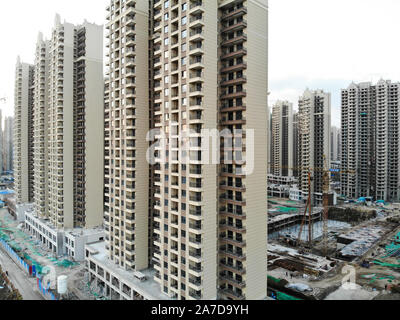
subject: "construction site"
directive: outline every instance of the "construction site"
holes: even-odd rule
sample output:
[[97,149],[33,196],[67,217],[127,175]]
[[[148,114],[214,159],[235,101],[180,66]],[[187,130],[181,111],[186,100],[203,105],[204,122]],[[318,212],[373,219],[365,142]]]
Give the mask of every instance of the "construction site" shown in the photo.
[[[44,285],[48,291],[53,293],[57,300],[103,300],[101,293],[95,288],[91,288],[86,270],[85,264],[74,261],[66,256],[62,257],[58,257],[38,240],[34,238],[24,230],[24,224],[19,223],[6,209],[0,209],[0,239],[9,245],[23,263],[27,265],[30,271],[30,276],[36,276]],[[66,287],[65,294],[61,295],[57,293],[57,278],[61,276],[66,280]],[[4,286],[0,284],[1,291],[0,292],[6,294],[9,290]],[[55,276],[50,276],[52,272]]]
[[367,206],[363,203],[345,203],[332,207],[316,207],[311,210],[308,204],[273,198],[269,200],[268,227],[269,231],[268,250],[268,295],[277,300],[347,300],[400,299],[400,204],[371,204]]

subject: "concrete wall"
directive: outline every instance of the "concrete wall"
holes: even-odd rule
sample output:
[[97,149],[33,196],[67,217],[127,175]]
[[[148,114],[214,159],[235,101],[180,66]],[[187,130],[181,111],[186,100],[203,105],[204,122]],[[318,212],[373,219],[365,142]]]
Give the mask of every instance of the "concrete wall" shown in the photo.
[[[247,258],[246,265],[247,272],[246,277],[246,299],[252,300],[265,299],[267,292],[267,207],[267,196],[268,134],[268,105],[267,101],[268,87],[268,18],[267,1],[255,1],[247,0],[248,9],[247,30],[248,39],[247,44],[248,53],[246,58],[248,65],[247,74],[247,83],[245,87],[247,93],[246,130],[255,130],[254,139],[254,172],[246,176],[245,182],[247,190],[245,194],[246,204],[245,210],[247,214],[246,226],[247,230],[246,239],[247,244],[246,253]],[[246,153],[250,152],[248,144]]]
[[102,201],[104,190],[104,179],[103,175],[104,167],[104,91],[103,68],[103,27],[87,23],[84,26],[86,30],[86,54],[85,58],[86,66],[85,95],[86,99],[85,112],[86,112],[85,119],[85,177],[86,185],[85,190],[86,206],[85,210],[86,218],[85,224],[86,228],[90,228],[102,225],[103,221],[103,213],[104,205]]

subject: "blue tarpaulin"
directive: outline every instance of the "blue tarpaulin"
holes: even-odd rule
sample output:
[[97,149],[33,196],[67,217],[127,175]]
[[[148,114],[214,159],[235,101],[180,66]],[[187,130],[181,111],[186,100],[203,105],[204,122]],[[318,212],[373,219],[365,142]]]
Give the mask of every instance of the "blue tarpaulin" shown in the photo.
[[6,195],[13,194],[16,192],[8,190],[2,190],[4,191],[0,191],[0,195]]

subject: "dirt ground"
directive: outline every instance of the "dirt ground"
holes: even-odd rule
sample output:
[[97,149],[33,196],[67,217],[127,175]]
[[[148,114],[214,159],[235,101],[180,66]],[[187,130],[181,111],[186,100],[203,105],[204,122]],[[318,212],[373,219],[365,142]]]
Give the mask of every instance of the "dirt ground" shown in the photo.
[[[355,268],[356,282],[356,288],[345,288],[341,285],[345,275],[341,273],[343,265],[339,267],[336,271],[329,274],[325,277],[321,279],[304,278],[301,274],[297,277],[286,276],[287,270],[282,268],[278,268],[271,270],[267,270],[269,275],[279,279],[284,279],[293,284],[297,283],[307,285],[313,289],[312,295],[319,300],[400,300],[400,294],[392,293],[385,290],[387,287],[400,285],[400,269],[371,264],[370,268],[362,268],[359,262],[365,260],[372,262],[377,259],[388,264],[400,264],[400,259],[387,257],[387,253],[385,247],[393,241],[394,235],[400,231],[399,226],[392,231],[386,234],[362,257],[358,259],[353,263],[348,263]],[[367,224],[386,223],[386,218],[380,218],[363,224]]]
[[367,289],[364,288],[356,284],[355,288],[351,288],[346,286],[342,286],[338,289],[330,294],[324,299],[326,300],[373,300],[377,295],[378,297],[379,293],[380,292]]

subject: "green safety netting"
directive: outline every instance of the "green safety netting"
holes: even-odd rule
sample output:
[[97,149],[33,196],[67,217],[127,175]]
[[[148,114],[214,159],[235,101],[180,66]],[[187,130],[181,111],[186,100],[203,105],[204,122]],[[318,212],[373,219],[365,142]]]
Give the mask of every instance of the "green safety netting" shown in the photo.
[[393,264],[385,263],[381,261],[377,260],[373,261],[373,263],[379,265],[387,267],[396,268],[400,268],[400,264]]
[[267,276],[268,278],[269,279],[277,283],[281,282],[280,281],[280,280],[271,276]]
[[382,258],[394,257],[395,256],[399,257],[400,255],[400,231],[394,238],[394,242],[393,242],[385,247],[386,253]]
[[[276,296],[277,300],[302,300],[284,293],[276,290],[274,289],[275,293],[276,291]],[[282,281],[281,280],[276,278],[272,276],[267,276],[268,279],[273,281],[274,282],[278,284]]]
[[286,294],[282,292],[276,291],[277,300],[288,301],[289,301],[302,300],[297,298],[296,298],[292,296]]
[[285,207],[279,207],[277,208],[279,212],[284,213],[292,212],[296,212],[299,210],[295,208]]
[[78,265],[78,264],[68,260],[64,260],[60,261],[57,260],[53,263],[57,266],[61,267],[68,268]]
[[362,278],[371,279],[369,283],[370,284],[374,283],[377,280],[388,280],[389,283],[393,283],[392,282],[397,279],[393,276],[388,275],[379,277],[377,275],[371,276],[373,275],[363,275]]
[[0,230],[0,239],[4,240],[5,241],[9,241],[10,238],[9,237],[6,233],[2,232],[1,228]]
[[7,242],[14,251],[19,252],[23,249],[18,245],[20,244],[14,241],[7,241]]

